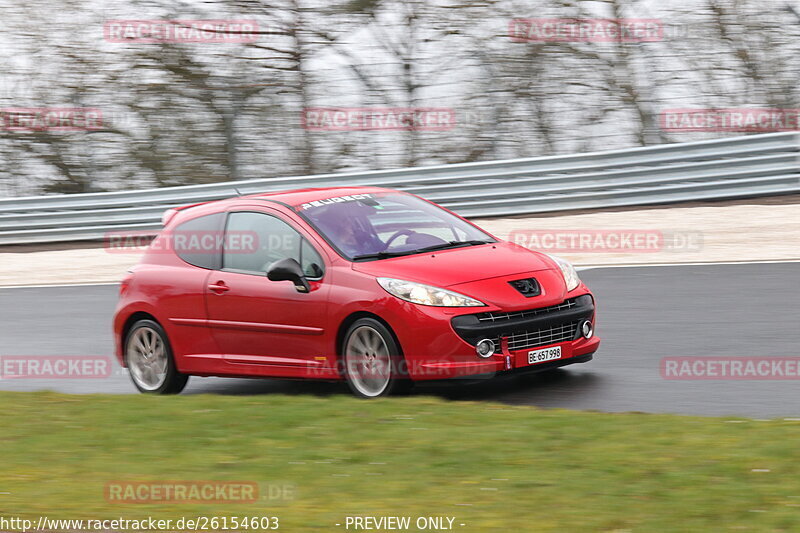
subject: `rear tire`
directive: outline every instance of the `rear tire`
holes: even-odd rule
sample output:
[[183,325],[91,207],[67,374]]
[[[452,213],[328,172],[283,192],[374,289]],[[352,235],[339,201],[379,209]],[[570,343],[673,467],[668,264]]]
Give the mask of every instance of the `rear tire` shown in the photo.
[[352,392],[358,397],[371,399],[409,391],[413,386],[413,382],[408,378],[403,355],[390,330],[381,322],[372,318],[362,318],[353,323],[346,332],[343,343],[342,352],[343,369],[346,380]]
[[124,354],[125,364],[129,371],[133,383],[140,392],[148,394],[179,394],[186,385],[189,376],[178,372],[175,364],[172,350],[166,334],[162,327],[153,320],[140,320],[133,325],[127,334],[124,345]]

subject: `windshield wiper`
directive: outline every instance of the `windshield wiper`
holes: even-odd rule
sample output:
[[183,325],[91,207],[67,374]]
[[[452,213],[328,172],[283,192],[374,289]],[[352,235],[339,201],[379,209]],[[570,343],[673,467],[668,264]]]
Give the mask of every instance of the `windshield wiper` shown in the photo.
[[415,250],[408,251],[398,251],[394,252],[384,251],[375,253],[367,254],[360,255],[353,257],[353,261],[365,260],[374,259],[381,259],[393,257],[397,257],[419,253]]
[[480,240],[471,240],[469,241],[452,241],[422,248],[418,249],[402,251],[385,251],[369,254],[360,255],[353,258],[353,261],[375,259],[383,259],[393,257],[397,257],[417,254],[446,249],[469,246],[473,246],[491,243],[494,241]]
[[421,253],[440,250],[454,248],[469,246],[474,246],[492,243],[494,241],[480,240],[470,240],[468,241],[452,241],[422,248],[415,251],[415,253]]

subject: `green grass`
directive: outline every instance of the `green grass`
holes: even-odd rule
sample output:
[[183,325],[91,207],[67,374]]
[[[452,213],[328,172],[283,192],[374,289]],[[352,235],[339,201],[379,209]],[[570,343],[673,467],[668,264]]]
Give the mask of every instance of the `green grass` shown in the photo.
[[[640,414],[609,414],[536,409],[480,403],[455,403],[419,397],[364,402],[350,397],[261,396],[239,397],[201,396],[156,397],[138,396],[73,396],[50,393],[0,393],[0,516],[88,519],[196,516],[279,516],[282,531],[346,530],[334,526],[348,515],[455,516],[456,531],[540,531],[633,530],[637,531],[746,530],[796,531],[800,529],[800,422],[686,417]],[[226,480],[293,486],[296,491],[291,499],[250,504],[122,504],[106,502],[103,489],[109,481]]]

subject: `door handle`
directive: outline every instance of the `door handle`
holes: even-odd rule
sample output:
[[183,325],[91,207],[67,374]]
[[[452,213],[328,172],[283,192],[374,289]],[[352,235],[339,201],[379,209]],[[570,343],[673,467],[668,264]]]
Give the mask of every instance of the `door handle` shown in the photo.
[[208,289],[217,294],[221,294],[230,290],[230,288],[222,281],[218,281],[217,283],[208,285]]

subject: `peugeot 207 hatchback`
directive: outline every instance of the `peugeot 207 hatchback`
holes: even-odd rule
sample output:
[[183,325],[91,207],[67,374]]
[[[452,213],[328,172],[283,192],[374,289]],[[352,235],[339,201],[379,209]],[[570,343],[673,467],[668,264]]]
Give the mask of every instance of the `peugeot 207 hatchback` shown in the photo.
[[151,243],[140,262],[122,282],[114,326],[118,357],[140,392],[175,393],[182,391],[189,376],[280,377],[346,381],[357,396],[378,397],[409,386],[413,381],[479,376],[518,371],[537,371],[591,360],[600,343],[594,335],[595,308],[593,296],[568,262],[497,239],[463,218],[414,195],[386,189],[361,187],[302,190],[240,197],[170,210],[164,214],[164,229]]

